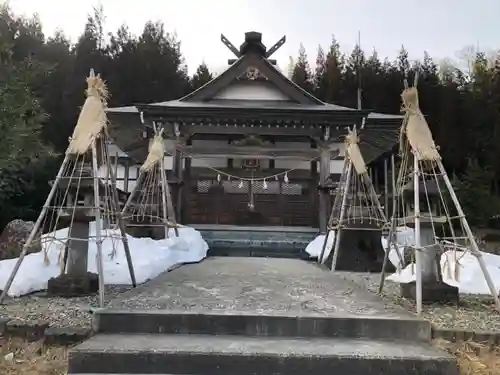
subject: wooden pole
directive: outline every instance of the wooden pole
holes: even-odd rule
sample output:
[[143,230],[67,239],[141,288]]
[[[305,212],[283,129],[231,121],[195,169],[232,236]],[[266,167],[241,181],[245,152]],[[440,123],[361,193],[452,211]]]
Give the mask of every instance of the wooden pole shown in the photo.
[[31,245],[36,234],[38,233],[43,220],[47,212],[49,206],[56,192],[64,171],[69,161],[69,157],[67,154],[64,159],[56,176],[55,180],[34,226],[26,241],[24,245],[17,261],[6,283],[0,296],[0,304],[2,304],[6,297],[11,287],[17,273]]
[[[129,179],[130,167],[130,163],[128,159],[125,164],[124,171],[124,191],[128,193],[129,191]],[[137,186],[137,181],[136,184]]]
[[416,306],[417,314],[421,316],[422,310],[422,260],[420,230],[420,197],[419,174],[420,176],[419,167],[419,162],[418,158],[416,154],[413,155],[414,163],[414,174],[413,178],[414,186],[414,208],[415,238],[415,242],[414,249],[415,247],[416,269]]
[[[118,163],[119,155],[117,151],[115,156],[114,173],[116,177],[118,174],[118,165],[119,165]],[[110,167],[112,167],[112,164],[109,162]]]
[[[119,204],[118,193],[116,183],[117,178],[112,170],[111,176],[112,190],[112,197],[111,197],[117,221],[121,236],[128,267],[131,280],[132,284],[134,288],[137,286],[135,274],[129,245],[122,213],[120,209]],[[107,162],[110,163],[109,155],[110,154],[106,153],[107,157]]]
[[366,172],[363,172],[360,177],[363,182],[368,190],[369,194],[373,197],[374,203],[381,217],[384,221],[388,220],[384,212],[383,208],[382,208],[377,196],[377,193],[373,184],[373,183]]
[[388,178],[388,161],[386,157],[384,160],[384,210],[385,214],[388,219],[389,215],[389,205],[388,207],[389,201],[389,197]]
[[334,272],[336,268],[337,259],[338,259],[339,250],[342,227],[346,209],[348,194],[349,196],[351,174],[352,174],[353,165],[350,160],[347,172],[346,183],[343,193],[338,226],[335,233],[334,242],[334,250],[333,254],[331,271]]
[[[392,208],[391,227],[388,238],[388,244],[384,258],[383,264],[381,272],[381,278],[379,286],[379,293],[382,293],[385,281],[385,273],[389,258],[390,251],[392,246],[394,246],[400,261],[400,265],[403,266],[403,258],[399,251],[399,249],[395,239],[397,228],[397,201],[396,182],[396,178],[395,157],[393,153],[391,156],[391,164],[392,196]],[[398,182],[402,179],[403,174],[403,170],[400,168],[398,175]]]
[[327,243],[330,235],[331,230],[331,224],[333,220],[333,215],[335,215],[338,209],[341,201],[341,197],[343,196],[341,188],[345,188],[345,183],[344,178],[345,180],[346,172],[348,167],[348,163],[344,162],[341,176],[335,197],[327,224],[327,229],[325,237],[320,255],[318,259],[318,263],[323,263],[324,254],[326,250]]
[[105,303],[104,294],[105,293],[104,288],[104,271],[102,251],[101,224],[100,198],[98,169],[96,144],[95,140],[91,145],[92,159],[93,170],[94,192],[94,210],[96,238],[97,254],[97,266],[99,278],[99,305],[102,309]]
[[[319,221],[320,233],[327,233],[328,208],[329,203],[328,200],[328,194],[326,191],[320,190],[319,195],[320,200],[319,203]],[[330,173],[330,151],[327,145],[321,149],[320,166],[320,185],[324,186],[328,177]]]
[[395,157],[393,153],[391,156],[391,175],[392,187],[393,203],[395,202],[396,192],[396,176]]
[[179,237],[179,232],[176,221],[175,217],[175,213],[173,207],[172,198],[170,192],[168,181],[166,175],[164,163],[164,155],[160,160],[160,170],[162,182],[161,183],[163,188],[162,191],[162,202],[164,206],[164,217],[166,221],[166,238],[168,238],[168,223],[174,223],[174,230],[176,237]]
[[136,193],[143,181],[146,175],[146,173],[141,169],[140,168],[138,179],[137,177],[135,188],[130,193],[124,206],[121,212],[122,212],[122,217],[124,217]]
[[[385,249],[384,259],[383,262],[379,287],[378,292],[380,294],[382,293],[385,281],[385,274],[388,262],[391,249],[391,247],[393,244],[393,237],[395,234],[396,226],[396,222],[394,217],[393,216],[391,223],[391,227],[387,239],[388,237],[387,249]],[[397,247],[397,243],[395,249],[396,247],[399,255],[399,250]]]

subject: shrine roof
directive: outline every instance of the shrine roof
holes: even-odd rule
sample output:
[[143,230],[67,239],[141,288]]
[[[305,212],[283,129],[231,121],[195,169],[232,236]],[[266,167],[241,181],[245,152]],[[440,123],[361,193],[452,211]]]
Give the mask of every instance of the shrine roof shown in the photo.
[[225,71],[204,85],[180,99],[108,109],[108,113],[135,113],[152,111],[157,112],[164,110],[166,114],[174,112],[181,114],[183,110],[205,110],[212,111],[221,110],[244,111],[255,110],[256,115],[259,110],[280,111],[286,111],[292,113],[336,113],[357,118],[368,115],[368,119],[396,119],[400,116],[372,113],[367,110],[361,110],[324,102],[302,88],[287,77],[275,66],[276,62],[270,59],[271,55],[285,43],[286,37],[282,38],[269,49],[262,43],[262,34],[255,32],[247,32],[245,36],[245,41],[238,50],[222,35],[221,40],[233,53],[237,58],[229,61],[230,65]]
[[[262,42],[260,33],[250,32],[245,34],[245,41],[238,50],[222,35],[221,41],[232,51],[236,58],[229,61],[229,67],[222,73],[201,87],[180,99],[112,108],[107,109],[113,123],[130,124],[138,119],[141,111],[145,117],[171,118],[181,122],[185,119],[187,126],[197,121],[233,119],[245,122],[248,118],[259,121],[301,121],[315,125],[351,126],[355,124],[361,125],[361,119],[365,117],[365,128],[360,133],[363,152],[367,163],[377,158],[383,153],[391,151],[398,142],[399,130],[403,116],[399,115],[376,113],[369,110],[361,110],[324,102],[302,88],[287,77],[275,66],[276,62],[269,57],[285,43],[285,36],[268,49]],[[132,132],[121,127],[120,132],[130,135],[119,134],[119,138],[137,138]],[[142,132],[137,124],[135,133]]]
[[[204,108],[210,108],[271,108],[293,110],[318,111],[330,110],[333,111],[350,111],[357,112],[358,110],[352,108],[329,103],[323,103],[323,105],[306,105],[292,102],[282,101],[260,100],[254,100],[250,101],[246,100],[230,99],[220,99],[202,103]],[[200,102],[189,102],[178,100],[172,100],[147,104],[145,106],[153,106],[169,108],[200,108]],[[388,120],[393,120],[402,121],[403,115],[381,113],[368,111],[367,119]],[[112,113],[140,113],[138,106],[126,106],[122,107],[107,108],[107,112]]]

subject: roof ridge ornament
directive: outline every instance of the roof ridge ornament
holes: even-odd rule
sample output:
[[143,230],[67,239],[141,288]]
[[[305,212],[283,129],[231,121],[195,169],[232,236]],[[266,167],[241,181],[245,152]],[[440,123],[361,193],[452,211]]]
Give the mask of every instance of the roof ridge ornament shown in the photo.
[[257,67],[253,66],[249,66],[246,70],[237,77],[237,80],[242,81],[267,81],[268,77],[261,72]]
[[[240,58],[250,51],[258,54],[265,58],[274,65],[276,64],[276,60],[269,60],[269,56],[270,57],[278,50],[283,46],[286,41],[286,36],[284,36],[280,39],[268,50],[262,42],[262,33],[253,31],[245,33],[245,39],[241,46],[239,50],[221,33],[221,40],[224,44],[235,56],[238,60]],[[229,64],[235,63],[235,59],[230,59]]]

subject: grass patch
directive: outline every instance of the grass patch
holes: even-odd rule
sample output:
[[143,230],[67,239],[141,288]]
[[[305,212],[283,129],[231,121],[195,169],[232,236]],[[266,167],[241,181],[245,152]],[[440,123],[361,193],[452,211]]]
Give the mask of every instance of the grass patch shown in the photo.
[[5,375],[63,375],[67,374],[67,348],[63,347],[47,346],[40,342],[36,342],[30,343],[21,339],[7,339],[0,337],[0,374]]
[[451,343],[443,340],[435,340],[433,345],[445,350],[456,357],[460,370],[459,375],[496,375],[500,374],[500,347],[493,347],[472,342]]

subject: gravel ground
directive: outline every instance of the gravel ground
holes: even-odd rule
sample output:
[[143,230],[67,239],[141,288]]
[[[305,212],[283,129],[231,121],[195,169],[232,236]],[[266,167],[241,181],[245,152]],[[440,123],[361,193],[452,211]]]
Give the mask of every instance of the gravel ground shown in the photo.
[[[460,306],[457,308],[456,304],[448,305],[424,305],[423,310],[423,317],[431,321],[436,327],[461,329],[477,331],[491,331],[500,332],[500,313],[495,310],[493,298],[488,296],[460,295]],[[416,312],[415,302],[399,297],[399,285],[386,280],[382,297],[387,304],[392,304],[401,306],[414,313]],[[367,288],[373,293],[377,293],[380,280],[380,274],[345,273],[344,277],[355,282],[359,285]]]
[[[49,322],[52,327],[73,327],[90,328],[91,324],[91,314],[88,307],[98,307],[98,295],[84,297],[70,298],[48,298],[44,292],[40,292],[17,298],[8,298],[5,302],[5,304],[0,306],[0,318],[6,318],[21,322]],[[114,298],[119,294],[130,289],[130,286],[126,286],[106,285],[105,296],[106,302]]]
[[[41,292],[19,298],[7,299],[5,304],[0,307],[0,318],[7,318],[22,322],[38,322],[43,321],[48,322],[55,327],[62,327],[75,326],[85,328],[89,328],[91,324],[91,315],[89,311],[89,306],[98,307],[98,297],[94,296],[65,299],[66,298],[49,298]],[[434,305],[424,306],[423,317],[429,320],[438,327],[464,329],[479,331],[495,331],[500,332],[500,314],[495,310],[492,298],[483,296],[465,296],[461,297],[461,304],[459,308],[454,305]],[[389,307],[394,306],[402,306],[411,312],[415,312],[415,303],[399,297],[399,285],[387,281],[384,289],[383,298]],[[354,273],[343,273],[343,277],[354,282],[373,293],[377,293],[380,275],[376,274]],[[106,287],[106,298],[107,302],[124,292],[132,288],[128,286],[110,286]]]

